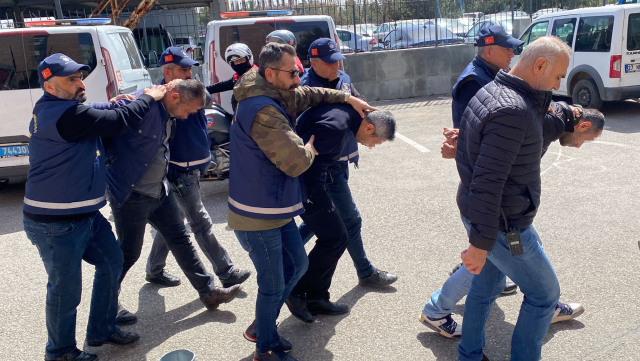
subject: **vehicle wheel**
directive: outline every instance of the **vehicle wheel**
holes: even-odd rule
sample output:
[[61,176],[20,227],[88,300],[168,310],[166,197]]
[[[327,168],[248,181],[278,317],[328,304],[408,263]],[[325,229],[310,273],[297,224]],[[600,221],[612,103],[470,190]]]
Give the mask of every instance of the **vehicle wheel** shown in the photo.
[[591,108],[600,109],[604,105],[595,82],[593,79],[583,79],[578,82],[574,87],[572,93],[572,100],[574,104],[578,104],[586,108]]

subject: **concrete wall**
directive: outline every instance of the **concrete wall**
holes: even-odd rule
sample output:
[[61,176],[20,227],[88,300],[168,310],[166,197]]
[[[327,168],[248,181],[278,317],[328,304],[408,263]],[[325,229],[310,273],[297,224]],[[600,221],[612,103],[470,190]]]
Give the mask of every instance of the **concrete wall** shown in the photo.
[[457,78],[465,67],[473,58],[476,52],[472,44],[459,45],[376,52],[345,55],[344,68],[358,92],[362,94],[370,101],[406,98],[433,95],[450,94]]

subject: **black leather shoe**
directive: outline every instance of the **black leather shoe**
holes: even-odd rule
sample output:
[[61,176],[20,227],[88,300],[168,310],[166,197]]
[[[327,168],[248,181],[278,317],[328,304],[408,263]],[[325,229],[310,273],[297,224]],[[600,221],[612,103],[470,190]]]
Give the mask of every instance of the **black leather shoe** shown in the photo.
[[292,315],[306,323],[313,323],[313,317],[311,313],[307,309],[307,303],[305,299],[300,298],[292,296],[290,296],[286,299],[285,303]]
[[369,276],[364,278],[359,278],[359,285],[367,287],[373,287],[380,288],[388,286],[397,281],[398,277],[394,274],[379,269],[375,269],[373,273]]
[[511,294],[516,292],[518,287],[515,283],[511,281],[507,281],[504,289],[501,294],[502,295],[506,295]]
[[136,323],[137,321],[137,316],[133,314],[127,310],[119,303],[118,304],[118,310],[115,322],[116,325],[131,325]]
[[243,288],[239,285],[235,285],[230,287],[225,288],[215,287],[214,289],[208,296],[199,298],[208,310],[214,310],[218,308],[220,304],[229,302],[236,298],[238,294]]
[[76,350],[59,357],[55,358],[49,358],[45,357],[44,361],[93,361],[98,359],[97,355],[89,353],[76,349]]
[[87,345],[91,347],[97,347],[101,346],[105,344],[120,345],[127,345],[136,342],[141,338],[138,334],[125,331],[119,330],[113,335],[106,340],[98,341],[93,341],[87,340]]
[[235,269],[232,273],[227,279],[221,280],[223,287],[227,288],[232,286],[241,284],[249,278],[251,274],[251,270],[243,270]]
[[317,300],[307,301],[307,309],[312,315],[316,315],[320,314],[325,315],[338,315],[345,314],[349,312],[349,306],[342,303],[332,302],[326,299]]
[[169,287],[175,287],[181,284],[181,282],[179,278],[168,273],[163,269],[160,273],[155,275],[151,275],[147,274],[145,278],[148,282],[157,284],[162,286]]
[[298,361],[290,356],[288,356],[285,352],[280,349],[272,350],[262,353],[257,350],[254,352],[253,361]]

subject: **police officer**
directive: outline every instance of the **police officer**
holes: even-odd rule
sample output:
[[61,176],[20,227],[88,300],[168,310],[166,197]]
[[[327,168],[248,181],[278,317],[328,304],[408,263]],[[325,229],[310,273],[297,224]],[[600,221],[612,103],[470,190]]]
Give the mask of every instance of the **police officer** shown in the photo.
[[[175,118],[187,119],[190,114],[195,113],[204,106],[206,99],[206,91],[203,84],[193,79],[177,80],[168,85],[173,87],[160,102],[154,104],[136,132],[125,133],[113,138],[107,148],[107,184],[109,204],[112,210],[118,238],[124,257],[121,282],[140,255],[144,238],[145,228],[148,222],[161,234],[176,260],[194,288],[198,291],[202,303],[210,310],[216,309],[220,304],[229,302],[235,298],[242,288],[238,285],[226,288],[215,287],[212,276],[205,269],[190,241],[178,203],[166,177],[169,163],[169,143]],[[132,324],[138,321],[135,316],[119,305],[117,320],[118,324]],[[123,99],[124,104],[129,100]]]
[[[327,173],[330,180],[327,184],[329,194],[349,233],[349,239],[347,248],[356,269],[360,285],[376,287],[386,287],[397,280],[397,275],[375,268],[368,259],[365,252],[361,235],[362,220],[348,185],[349,173],[349,163],[357,164],[359,158],[358,151],[358,144],[350,133],[348,142],[339,160],[331,165]],[[347,74],[339,69],[341,61],[344,57],[333,40],[326,38],[322,38],[313,42],[309,49],[309,54],[311,66],[307,74],[301,77],[301,85],[334,89],[350,92],[353,96],[361,97],[351,83],[350,78]],[[310,227],[303,222],[299,228],[304,243],[308,242],[314,234]]]
[[137,334],[119,330],[115,324],[117,305],[118,282],[122,268],[123,257],[110,225],[98,210],[105,205],[106,172],[102,136],[114,136],[126,130],[135,130],[152,105],[166,94],[163,86],[146,89],[136,101],[116,110],[97,110],[82,104],[86,99],[82,72],[91,70],[88,65],[79,64],[63,54],[58,53],[45,58],[38,66],[39,82],[45,93],[36,103],[30,125],[29,157],[30,165],[24,200],[24,228],[28,238],[37,247],[48,275],[46,311],[46,322],[48,337],[45,354],[45,361],[60,360],[87,361],[96,360],[97,356],[77,349],[75,340],[76,308],[80,302],[82,290],[81,268],[83,260],[96,267],[86,339],[89,346],[99,346],[105,343],[120,345],[132,343],[140,339]]
[[[210,217],[201,200],[199,181],[200,174],[211,164],[210,140],[207,130],[207,122],[203,108],[183,119],[176,119],[174,133],[169,142],[170,153],[169,168],[167,176],[172,191],[183,214],[187,219],[198,244],[212,264],[214,272],[225,288],[244,282],[252,273],[248,270],[236,269],[227,252],[220,244],[213,233],[213,226]],[[167,286],[176,286],[180,284],[180,279],[165,272],[166,260],[169,250],[160,233],[156,233],[146,267],[146,281]],[[164,77],[163,83],[168,83],[176,79],[192,79],[191,67],[200,64],[187,56],[181,47],[169,47],[162,54],[159,62],[163,71]]]

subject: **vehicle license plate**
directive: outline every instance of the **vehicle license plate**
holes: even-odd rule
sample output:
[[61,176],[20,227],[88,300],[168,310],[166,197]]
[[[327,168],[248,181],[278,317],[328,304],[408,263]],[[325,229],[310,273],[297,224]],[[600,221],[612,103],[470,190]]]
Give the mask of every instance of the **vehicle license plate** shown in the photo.
[[28,156],[29,152],[28,145],[21,145],[19,146],[14,146],[0,147],[0,158],[18,157],[23,156]]
[[640,64],[626,64],[625,67],[625,73],[638,72],[640,72]]

